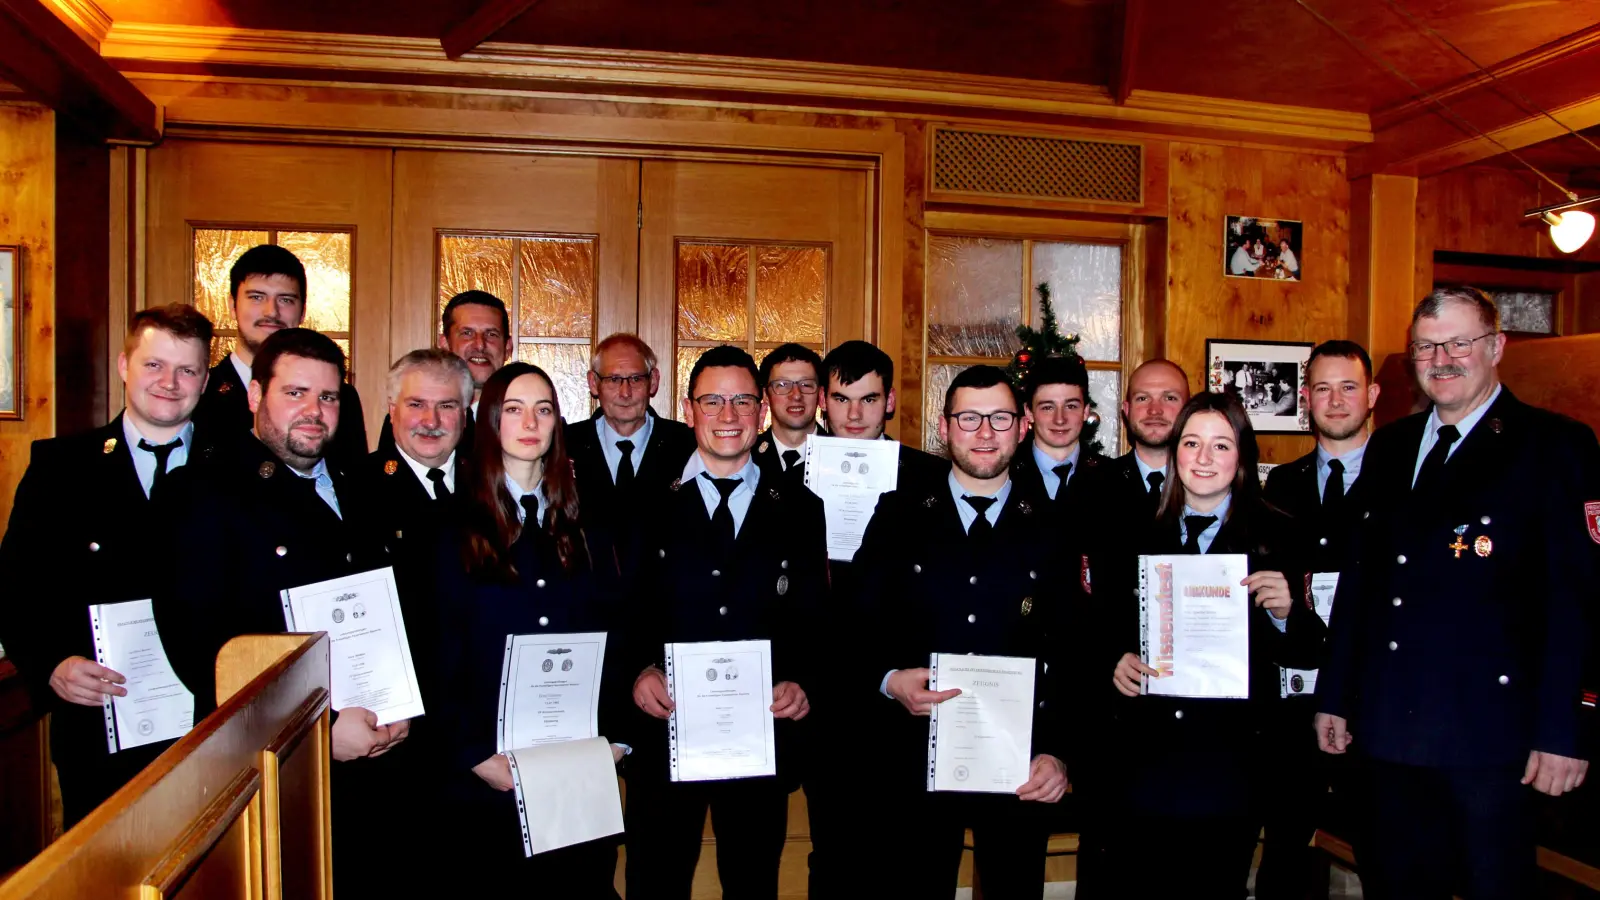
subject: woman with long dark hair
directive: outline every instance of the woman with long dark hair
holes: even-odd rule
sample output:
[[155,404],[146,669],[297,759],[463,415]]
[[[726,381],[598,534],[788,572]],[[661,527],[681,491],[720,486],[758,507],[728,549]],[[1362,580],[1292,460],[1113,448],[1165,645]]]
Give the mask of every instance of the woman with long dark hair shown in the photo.
[[1163,496],[1156,518],[1146,533],[1133,536],[1140,554],[1244,554],[1248,556],[1249,626],[1249,700],[1226,700],[1145,696],[1140,690],[1142,676],[1158,675],[1138,655],[1138,604],[1131,599],[1137,572],[1118,572],[1112,595],[1130,598],[1114,637],[1123,653],[1111,675],[1118,697],[1108,746],[1117,748],[1108,790],[1113,823],[1107,843],[1108,872],[1118,886],[1111,896],[1178,896],[1243,898],[1260,825],[1259,791],[1271,788],[1276,763],[1264,755],[1259,733],[1279,695],[1279,665],[1316,668],[1327,628],[1309,606],[1306,573],[1288,554],[1297,544],[1291,518],[1262,501],[1257,466],[1259,453],[1248,415],[1235,397],[1206,392],[1190,399],[1174,421]]
[[[428,711],[444,722],[449,814],[440,824],[455,834],[461,861],[481,875],[485,869],[576,897],[613,897],[617,839],[603,839],[524,858],[509,758],[497,752],[496,733],[504,651],[508,635],[609,632],[608,646],[617,646],[615,603],[620,591],[617,555],[608,538],[583,520],[572,468],[565,449],[559,404],[552,380],[538,367],[516,361],[498,370],[482,387],[461,529],[442,546],[439,600],[440,688]],[[608,694],[627,702],[626,685],[616,694],[602,678],[601,731],[609,735]],[[526,815],[541,814],[531,801]]]

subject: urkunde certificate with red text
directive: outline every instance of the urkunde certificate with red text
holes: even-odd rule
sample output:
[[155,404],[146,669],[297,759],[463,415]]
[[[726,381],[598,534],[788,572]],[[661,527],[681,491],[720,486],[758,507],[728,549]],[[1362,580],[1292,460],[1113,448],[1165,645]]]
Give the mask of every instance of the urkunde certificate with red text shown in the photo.
[[1141,660],[1159,672],[1158,676],[1144,675],[1142,693],[1150,695],[1224,699],[1247,699],[1249,695],[1249,617],[1253,607],[1246,588],[1240,583],[1248,576],[1248,558],[1242,554],[1140,556]]

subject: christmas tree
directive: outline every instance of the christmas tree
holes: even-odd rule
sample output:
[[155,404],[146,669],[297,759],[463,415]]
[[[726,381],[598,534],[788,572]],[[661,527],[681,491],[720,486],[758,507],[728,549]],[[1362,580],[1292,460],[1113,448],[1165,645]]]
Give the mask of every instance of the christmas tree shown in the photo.
[[[1076,349],[1080,339],[1078,334],[1065,335],[1060,331],[1052,301],[1049,283],[1041,282],[1036,287],[1040,300],[1041,320],[1039,329],[1025,324],[1017,326],[1016,333],[1022,347],[1014,355],[1006,370],[1013,383],[1021,388],[1029,371],[1036,360],[1052,357],[1081,359]],[[1093,410],[1095,405],[1091,399],[1080,438],[1083,446],[1091,452],[1098,453],[1103,449],[1096,437],[1100,418]]]

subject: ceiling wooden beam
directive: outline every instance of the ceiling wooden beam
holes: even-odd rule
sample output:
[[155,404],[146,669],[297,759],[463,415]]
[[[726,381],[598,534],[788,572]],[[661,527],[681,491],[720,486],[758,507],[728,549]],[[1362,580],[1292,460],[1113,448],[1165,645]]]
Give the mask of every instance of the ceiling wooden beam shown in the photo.
[[[1480,161],[1504,153],[1567,134],[1567,127],[1579,130],[1600,125],[1600,86],[1593,74],[1600,70],[1600,25],[1492,66],[1493,78],[1480,72],[1434,91],[1431,96],[1448,106],[1449,116],[1434,103],[1419,98],[1373,114],[1374,142],[1352,153],[1350,164],[1351,178],[1377,173],[1424,176]],[[1529,100],[1534,109],[1549,111],[1559,123],[1529,108]]]
[[49,106],[87,134],[122,143],[155,143],[162,135],[161,114],[157,106],[39,0],[0,0],[0,76],[18,87],[29,98]]
[[1144,0],[1121,0],[1120,47],[1111,72],[1112,82],[1110,87],[1113,98],[1118,106],[1126,104],[1132,92],[1139,44],[1139,38],[1144,12]]
[[451,28],[441,37],[441,44],[448,58],[457,60],[481,44],[498,31],[536,4],[539,0],[487,0],[464,20]]

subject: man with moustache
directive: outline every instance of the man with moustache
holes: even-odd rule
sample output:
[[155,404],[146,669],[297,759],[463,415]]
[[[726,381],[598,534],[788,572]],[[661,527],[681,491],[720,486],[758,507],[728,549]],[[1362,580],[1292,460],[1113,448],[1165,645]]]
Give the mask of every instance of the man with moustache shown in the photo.
[[567,422],[564,435],[586,511],[604,520],[627,515],[631,503],[676,479],[695,446],[694,435],[684,424],[657,416],[649,402],[659,389],[661,376],[654,351],[636,335],[618,332],[600,341],[593,352],[588,380],[590,393],[599,400],[600,407],[590,419]]
[[173,743],[168,741],[109,751],[103,707],[104,696],[125,696],[125,674],[96,664],[88,606],[151,598],[162,561],[189,549],[180,543],[155,543],[161,532],[152,498],[175,471],[212,453],[206,434],[190,420],[205,385],[213,324],[190,305],[174,304],[144,309],[134,315],[117,364],[127,397],[126,409],[107,425],[82,434],[37,441],[18,489],[0,556],[16,581],[6,602],[0,605],[0,638],[30,693],[36,712],[51,714],[50,751],[59,776],[65,827],[69,829]]
[[822,359],[814,350],[797,343],[787,343],[769,352],[760,366],[760,384],[771,414],[771,426],[759,436],[753,456],[763,473],[784,478],[785,483],[804,486],[804,448],[806,436],[812,434],[827,436],[827,431],[819,427],[817,420]]
[[1460,895],[1482,900],[1528,897],[1537,891],[1533,805],[1536,792],[1558,797],[1583,784],[1589,764],[1596,686],[1588,683],[1600,523],[1600,447],[1588,426],[1520,402],[1496,377],[1506,342],[1494,301],[1475,288],[1437,288],[1414,311],[1408,355],[1431,408],[1379,429],[1365,447],[1361,478],[1365,491],[1355,539],[1359,564],[1342,572],[1333,613],[1331,651],[1316,688],[1316,732],[1324,752],[1361,754],[1364,786],[1356,801],[1357,858],[1367,897],[1427,900]]
[[[1048,829],[1041,805],[1058,803],[1067,788],[1066,711],[1058,684],[1062,670],[1061,648],[1070,637],[1076,575],[1065,563],[1051,529],[1041,526],[1048,497],[1010,478],[1010,467],[1026,425],[1018,394],[1001,369],[981,364],[961,372],[951,382],[938,428],[954,459],[941,483],[896,489],[882,497],[855,560],[863,575],[863,593],[878,626],[859,646],[874,662],[879,716],[891,722],[883,738],[885,763],[874,773],[882,801],[904,818],[900,826],[875,831],[876,862],[864,883],[864,892],[921,897],[947,896],[955,889],[965,830],[972,829],[976,867],[986,898],[1037,898],[1042,895]],[[929,691],[929,657],[934,652],[1026,657],[1036,661],[1032,761],[1028,777],[1013,796],[927,791],[928,716],[934,706],[960,694],[959,689]]]
[[[438,339],[438,347],[455,355],[465,362],[470,372],[473,388],[469,405],[465,407],[461,449],[464,455],[470,455],[479,393],[484,382],[510,358],[515,339],[511,329],[508,312],[503,301],[491,293],[479,290],[468,290],[455,295],[446,304],[441,316],[441,334]],[[382,424],[378,444],[378,452],[392,455],[395,442],[391,413]]]
[[[1370,357],[1358,343],[1334,339],[1314,347],[1307,364],[1306,393],[1317,447],[1309,454],[1269,472],[1263,498],[1301,523],[1309,544],[1296,553],[1309,562],[1313,580],[1321,585],[1336,580],[1349,562],[1351,538],[1359,521],[1351,512],[1364,509],[1366,483],[1360,477],[1369,434],[1367,424],[1379,396],[1380,386],[1373,382]],[[1305,725],[1314,719],[1315,674],[1284,670],[1282,690],[1286,697],[1277,707],[1271,743],[1278,749],[1274,757],[1284,763],[1268,803],[1263,854],[1256,882],[1257,900],[1298,900],[1306,895],[1316,871],[1310,841],[1325,817],[1332,758],[1318,753],[1314,737],[1305,735]]]
[[1047,357],[1034,363],[1024,378],[1025,415],[1030,429],[1012,465],[1012,479],[1028,482],[1035,493],[1042,492],[1052,500],[1057,509],[1066,511],[1074,505],[1074,498],[1085,478],[1092,478],[1109,460],[1095,452],[1085,452],[1080,444],[1089,403],[1087,370],[1081,357]]
[[[629,760],[626,816],[628,897],[688,900],[709,806],[716,839],[718,872],[724,896],[756,899],[777,897],[779,863],[786,835],[788,794],[797,787],[796,728],[811,710],[806,688],[824,650],[813,641],[828,586],[823,504],[814,494],[767,477],[750,457],[765,407],[757,388],[758,370],[746,351],[725,344],[705,351],[691,370],[682,409],[697,446],[675,481],[645,496],[640,539],[643,552],[630,619],[633,629],[628,651],[639,674],[632,689],[635,705],[649,718]],[[777,777],[675,783],[669,779],[667,718],[673,708],[662,667],[663,645],[673,641],[771,640]]]
[[[307,278],[303,264],[291,251],[271,244],[257,246],[244,252],[230,269],[230,291],[239,334],[233,352],[212,368],[194,420],[230,443],[234,436],[249,432],[255,425],[247,397],[253,361],[265,339],[279,330],[301,327],[307,310]],[[344,426],[326,455],[347,470],[353,469],[369,453],[359,394],[353,385],[344,382],[340,387]]]
[[[214,665],[219,649],[240,634],[281,632],[285,629],[280,591],[391,564],[385,549],[365,531],[361,501],[340,468],[325,458],[343,418],[344,354],[330,338],[308,329],[286,328],[267,336],[254,355],[248,401],[256,422],[251,432],[238,436],[239,448],[208,466],[187,466],[172,475],[161,500],[171,516],[173,545],[185,547],[186,565],[174,567],[167,585],[156,591],[154,612],[175,671],[195,695],[196,721],[216,707]],[[386,887],[357,861],[374,859],[384,835],[361,816],[372,797],[371,785],[348,766],[355,760],[383,754],[408,734],[408,720],[379,726],[373,711],[350,706],[334,713],[331,756],[345,765],[334,767],[333,836],[345,863],[335,868],[338,894],[359,896]]]

